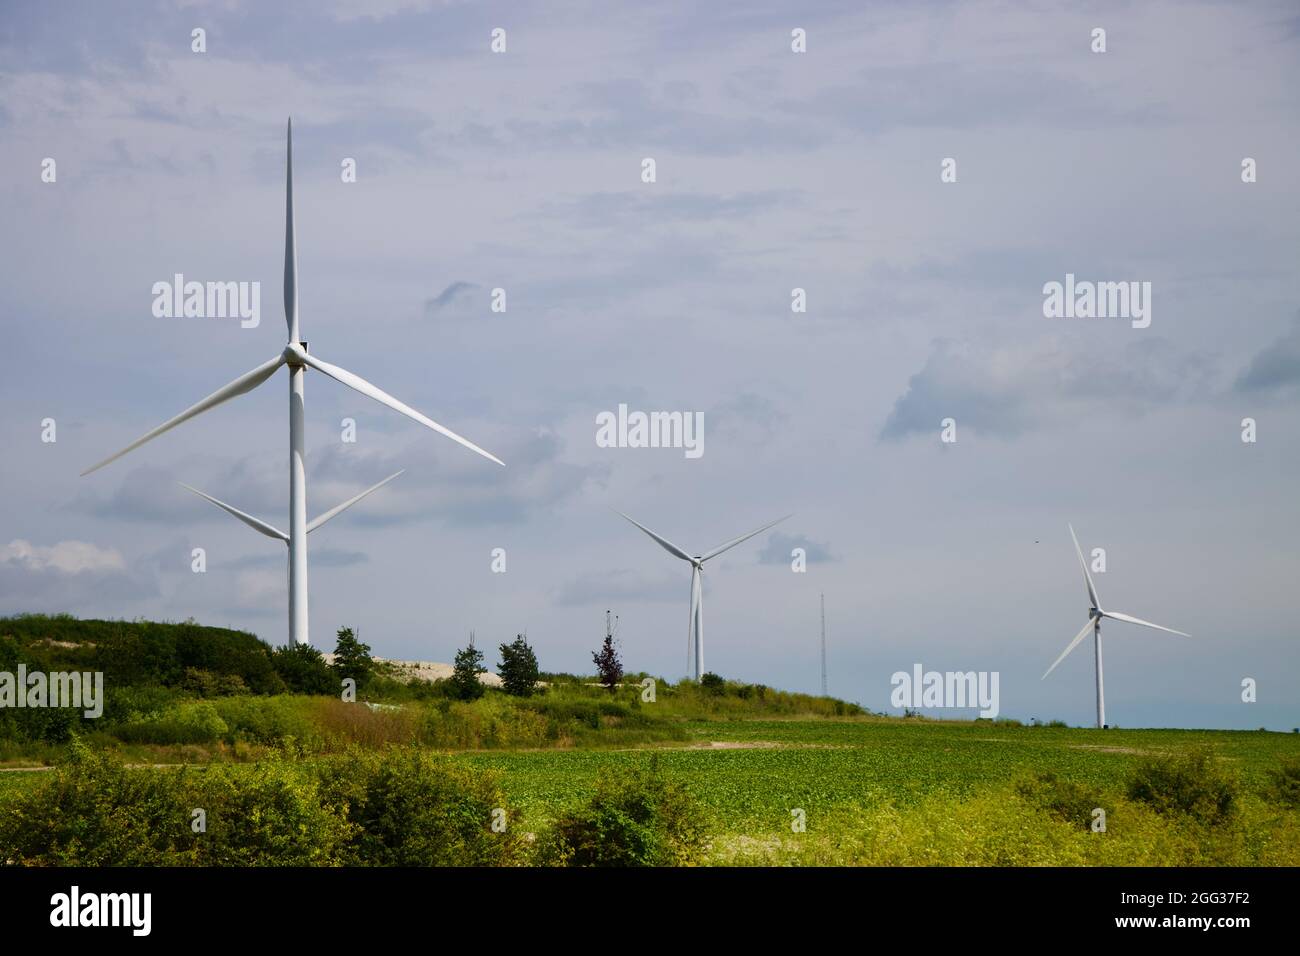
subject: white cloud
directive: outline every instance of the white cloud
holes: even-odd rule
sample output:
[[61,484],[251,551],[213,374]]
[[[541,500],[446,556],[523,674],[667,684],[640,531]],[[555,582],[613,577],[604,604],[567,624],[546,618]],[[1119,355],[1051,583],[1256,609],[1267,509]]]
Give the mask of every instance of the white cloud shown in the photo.
[[125,571],[125,563],[120,553],[114,549],[106,549],[89,542],[71,540],[59,542],[51,546],[37,546],[24,539],[14,539],[0,549],[0,563],[18,567],[30,571],[43,571],[50,570],[70,574],[85,572],[98,573]]

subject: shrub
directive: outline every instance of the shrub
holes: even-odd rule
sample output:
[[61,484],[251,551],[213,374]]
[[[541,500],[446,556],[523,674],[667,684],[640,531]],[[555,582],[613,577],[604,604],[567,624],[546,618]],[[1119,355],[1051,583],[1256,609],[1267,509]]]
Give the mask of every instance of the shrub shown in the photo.
[[1110,815],[1114,807],[1082,785],[1072,781],[1060,779],[1053,772],[1040,772],[1031,777],[1017,781],[1015,791],[1028,802],[1046,811],[1062,821],[1086,830],[1091,828],[1094,809],[1101,807]]
[[[327,800],[343,808],[354,833],[347,850],[348,862],[375,865],[410,866],[464,866],[509,865],[521,862],[523,842],[513,827],[495,775],[452,763],[448,758],[414,748],[392,748],[379,752],[356,750],[324,762],[319,770]],[[494,832],[492,826],[495,812],[503,813],[504,832]]]
[[[270,760],[251,769],[220,767],[180,770],[127,767],[114,758],[74,742],[69,762],[57,768],[42,784],[11,797],[0,817],[0,859],[28,865],[98,866],[121,865],[306,865],[338,862],[352,830],[344,818],[321,800],[317,781],[286,760]],[[194,809],[204,810],[206,832],[193,832]]]
[[247,694],[249,690],[242,677],[237,674],[219,674],[203,669],[190,667],[185,669],[181,686],[187,691],[201,697],[214,697]]
[[1266,794],[1271,801],[1292,808],[1300,808],[1300,759],[1292,758],[1284,760],[1278,768],[1270,771]]
[[701,676],[699,682],[700,686],[705,692],[714,696],[720,696],[725,694],[726,688],[725,680],[717,674],[712,672],[707,672]]
[[649,769],[602,775],[591,801],[560,816],[542,846],[539,856],[544,863],[567,866],[677,866],[695,864],[709,848],[702,809],[681,784],[664,780],[653,760]]
[[1128,786],[1128,798],[1148,805],[1160,814],[1182,814],[1209,825],[1228,820],[1234,812],[1238,787],[1237,781],[1217,765],[1208,748],[1199,748],[1186,754],[1148,759],[1138,765]]
[[309,749],[321,745],[320,733],[312,716],[311,705],[317,702],[318,698],[278,696],[269,698],[253,697],[227,697],[213,701],[212,705],[227,726],[227,741],[232,743],[237,739],[265,745],[277,745],[290,738]]
[[229,728],[210,701],[203,700],[183,702],[157,716],[124,725],[116,729],[116,736],[126,743],[179,744],[200,744],[216,742],[227,735]]
[[326,662],[320,651],[307,643],[276,648],[271,655],[271,661],[276,673],[291,693],[318,695],[337,695],[340,691],[339,679]]

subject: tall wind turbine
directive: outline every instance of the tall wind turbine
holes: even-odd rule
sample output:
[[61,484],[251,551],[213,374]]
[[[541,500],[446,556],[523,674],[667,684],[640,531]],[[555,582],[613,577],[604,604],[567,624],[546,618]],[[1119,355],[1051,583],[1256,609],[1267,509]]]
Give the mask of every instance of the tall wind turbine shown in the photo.
[[284,303],[289,339],[283,351],[131,443],[127,447],[82,472],[82,476],[92,473],[158,436],[212,408],[258,387],[283,366],[289,368],[289,447],[290,509],[288,534],[203,493],[197,493],[263,534],[287,541],[288,548],[289,635],[293,644],[308,643],[307,534],[357,501],[396,477],[392,476],[307,523],[304,434],[304,382],[306,369],[314,369],[501,465],[505,464],[483,449],[427,417],[353,373],[308,354],[307,343],[300,338],[297,286],[297,265],[292,172],[292,127],[290,118],[287,130],[285,256],[284,263]]
[[1187,637],[1191,635],[1122,613],[1101,609],[1097,592],[1072,526],[1068,525],[1084,578],[1090,602],[1089,620],[1043,676],[1044,680],[1084,638],[1090,629],[1093,633],[1095,655],[1097,728],[1106,727],[1105,717],[1102,651],[1100,632],[1100,621],[1105,618],[1131,623]]
[[702,612],[702,575],[704,563],[756,535],[787,519],[790,514],[746,534],[724,543],[702,555],[691,555],[622,512],[617,512],[623,517],[644,532],[671,554],[691,564],[692,568],[691,595],[687,650],[689,667],[693,639],[694,659],[694,678],[698,681],[704,672],[703,657]]

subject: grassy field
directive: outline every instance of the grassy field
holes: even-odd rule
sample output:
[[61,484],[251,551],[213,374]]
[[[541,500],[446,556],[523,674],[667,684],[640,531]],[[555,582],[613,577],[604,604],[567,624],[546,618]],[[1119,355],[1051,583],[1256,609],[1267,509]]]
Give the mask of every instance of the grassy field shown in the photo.
[[[962,798],[1034,772],[1047,770],[1104,792],[1125,780],[1141,758],[1206,745],[1241,775],[1245,789],[1262,787],[1282,756],[1300,757],[1300,735],[1251,732],[1140,730],[1105,731],[872,719],[796,720],[693,722],[687,725],[695,744],[656,746],[624,751],[565,751],[465,754],[457,759],[501,772],[504,789],[528,814],[545,817],[549,809],[589,794],[601,770],[646,766],[654,759],[663,773],[684,783],[731,833],[788,830],[791,808],[803,808],[810,817],[890,803],[906,807],[935,792]],[[738,745],[733,749],[700,747],[714,742]]]
[[[585,677],[547,673],[531,697],[490,690],[467,695],[452,682],[402,682],[378,672],[367,678],[360,701],[340,699],[340,674],[309,648],[272,649],[254,636],[199,626],[28,617],[0,620],[0,667],[104,669],[108,689],[101,718],[89,719],[71,709],[0,710],[0,863],[108,865],[663,865],[702,864],[955,865],[1300,865],[1300,734],[1181,730],[1096,730],[1000,721],[948,722],[874,715],[851,703],[721,680],[657,682],[653,701],[633,674],[613,694]],[[204,808],[212,827],[191,830],[193,808]]]
[[[1075,729],[859,718],[804,720],[697,721],[687,724],[693,744],[652,746],[634,750],[464,754],[456,758],[500,773],[503,788],[522,813],[522,826],[543,829],[558,809],[590,797],[602,772],[621,774],[654,764],[663,776],[681,783],[705,808],[714,837],[710,863],[928,864],[1144,864],[1217,863],[1300,864],[1300,822],[1294,809],[1280,809],[1263,798],[1281,762],[1300,759],[1300,735],[1252,732]],[[1231,823],[1202,825],[1187,819],[1163,817],[1126,799],[1127,783],[1144,760],[1206,749],[1240,786],[1239,812]],[[1091,833],[1089,819],[1062,821],[1024,797],[1016,786],[1046,772],[1078,787],[1109,813],[1108,833]],[[792,810],[804,810],[806,831],[794,834]]]
[[[685,739],[618,747],[458,751],[448,759],[497,781],[514,828],[536,838],[566,813],[592,799],[603,776],[623,780],[645,770],[682,787],[710,838],[697,862],[708,864],[1173,865],[1300,865],[1300,812],[1269,798],[1277,769],[1286,762],[1300,760],[1300,735],[1254,732],[1072,729],[878,718],[795,718],[682,720]],[[1150,759],[1199,751],[1212,754],[1215,764],[1238,789],[1232,817],[1211,822],[1158,812],[1127,797],[1128,781]],[[1052,773],[1084,802],[1070,814],[1054,813],[1024,791],[1027,782]],[[40,785],[48,772],[0,772],[0,813],[10,796]],[[1087,814],[1092,805],[1107,808],[1107,832],[1092,832]],[[228,767],[236,775],[257,773],[257,760]],[[804,829],[796,833],[794,811],[803,811]],[[303,765],[324,758],[300,756]]]

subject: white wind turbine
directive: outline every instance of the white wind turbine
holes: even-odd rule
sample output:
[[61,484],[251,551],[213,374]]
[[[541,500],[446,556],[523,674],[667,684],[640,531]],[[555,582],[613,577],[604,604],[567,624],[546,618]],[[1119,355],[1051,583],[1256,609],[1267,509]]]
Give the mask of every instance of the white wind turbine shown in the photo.
[[402,473],[393,475],[311,521],[307,522],[304,451],[304,382],[306,369],[314,369],[438,432],[498,464],[505,464],[488,452],[427,417],[353,373],[308,354],[307,343],[300,339],[297,288],[296,233],[293,202],[292,163],[292,127],[290,118],[287,131],[286,186],[286,219],[284,276],[284,303],[289,339],[283,351],[146,434],[118,452],[82,472],[84,476],[108,464],[163,433],[204,412],[253,389],[269,379],[282,366],[289,367],[290,509],[288,534],[195,489],[189,488],[261,533],[287,542],[288,548],[289,635],[292,643],[308,643],[307,534]]
[[1096,684],[1097,728],[1106,727],[1105,716],[1102,653],[1100,623],[1103,617],[1152,628],[1186,637],[1191,635],[1122,613],[1101,609],[1097,592],[1071,524],[1068,525],[1084,577],[1091,605],[1088,621],[1043,676],[1044,680],[1082,640],[1091,629],[1094,637]]
[[704,563],[737,545],[787,519],[790,514],[746,534],[731,540],[702,555],[691,556],[683,550],[622,512],[618,513],[652,538],[669,553],[691,564],[692,570],[690,615],[688,627],[688,668],[694,639],[694,678],[698,681],[704,672],[703,657],[702,612],[702,573]]

